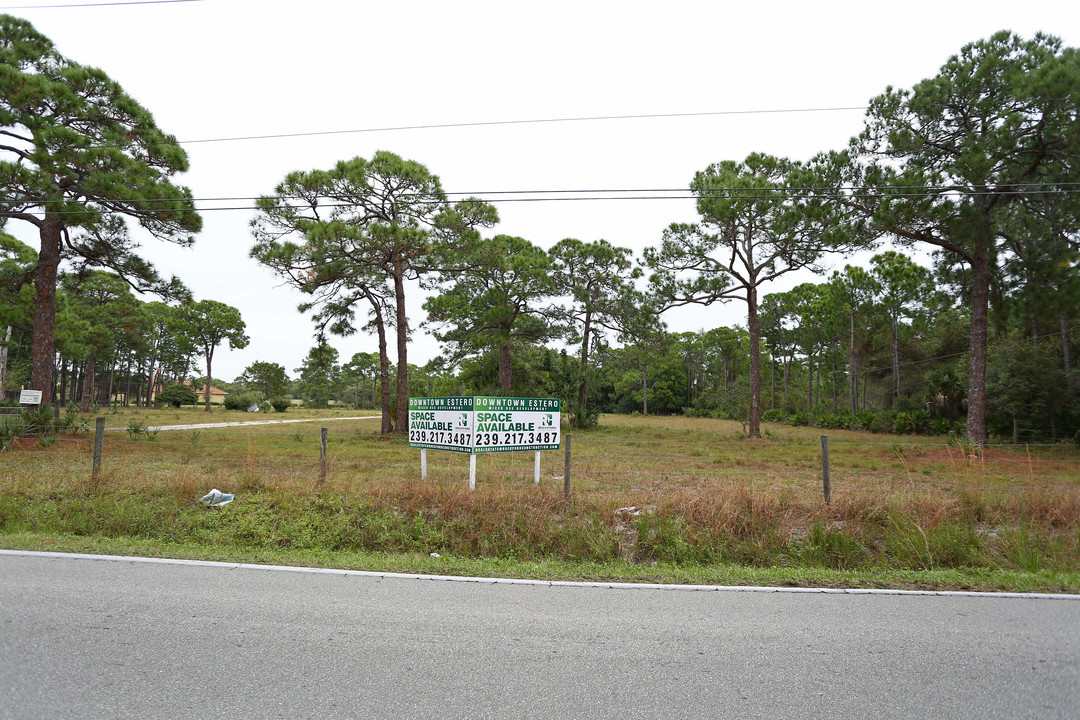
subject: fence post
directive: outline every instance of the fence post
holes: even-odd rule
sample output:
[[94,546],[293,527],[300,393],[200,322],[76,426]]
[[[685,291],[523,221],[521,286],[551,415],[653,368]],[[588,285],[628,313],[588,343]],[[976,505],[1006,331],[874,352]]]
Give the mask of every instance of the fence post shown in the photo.
[[831,482],[830,471],[829,448],[829,439],[827,435],[821,435],[822,455],[822,466],[823,488],[824,500],[827,506],[831,501]]
[[565,440],[566,440],[565,447],[564,476],[564,496],[568,498],[570,494],[571,468],[571,456],[572,434],[567,434]]
[[104,433],[105,421],[105,417],[97,417],[95,423],[95,438],[94,443],[93,466],[92,474],[95,478],[100,470],[102,462]]
[[320,460],[320,474],[319,483],[321,484],[325,483],[327,471],[327,445],[328,431],[326,427],[321,427]]

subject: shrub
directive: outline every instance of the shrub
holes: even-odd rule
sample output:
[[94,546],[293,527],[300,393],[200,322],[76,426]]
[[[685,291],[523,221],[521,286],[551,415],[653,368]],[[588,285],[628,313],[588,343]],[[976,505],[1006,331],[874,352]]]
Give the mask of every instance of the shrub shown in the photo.
[[872,431],[875,425],[877,415],[874,411],[865,409],[857,412],[854,418],[854,429],[866,431]]
[[176,384],[163,388],[158,397],[161,401],[178,408],[182,405],[195,405],[198,401],[198,394],[191,386],[181,383]]
[[849,412],[830,413],[826,412],[821,414],[816,420],[815,425],[827,429],[846,429],[854,427],[854,419]]
[[6,451],[10,447],[12,443],[24,433],[26,428],[24,420],[22,416],[8,416],[4,417],[0,417],[0,452]]
[[53,432],[56,421],[51,407],[47,406],[39,406],[33,409],[28,409],[24,412],[23,417],[25,424],[25,433],[31,435],[42,436]]
[[291,404],[291,400],[287,397],[279,397],[271,400],[270,403],[274,410],[279,413],[285,413]]
[[244,403],[244,396],[237,394],[230,394],[225,396],[224,401],[224,406],[226,410],[240,410],[245,409],[248,405]]
[[783,410],[776,408],[765,411],[762,415],[762,420],[766,422],[778,423],[783,422],[785,418]]
[[897,434],[924,434],[929,431],[934,417],[927,410],[914,410],[912,411],[902,411],[895,413],[893,423],[893,432]]

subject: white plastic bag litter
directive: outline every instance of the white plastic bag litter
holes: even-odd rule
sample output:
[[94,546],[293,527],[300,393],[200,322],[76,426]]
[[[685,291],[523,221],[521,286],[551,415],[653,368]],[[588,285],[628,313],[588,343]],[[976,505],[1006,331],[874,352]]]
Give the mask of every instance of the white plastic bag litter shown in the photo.
[[214,507],[220,507],[233,501],[235,495],[224,493],[215,488],[205,495],[198,501],[205,506]]

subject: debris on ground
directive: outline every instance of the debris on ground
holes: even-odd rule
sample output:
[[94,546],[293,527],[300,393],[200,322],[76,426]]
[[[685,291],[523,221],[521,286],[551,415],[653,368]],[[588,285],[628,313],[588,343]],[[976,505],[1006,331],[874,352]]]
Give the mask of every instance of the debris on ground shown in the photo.
[[233,501],[235,496],[233,494],[223,493],[219,490],[215,488],[198,500],[202,505],[210,507],[221,507]]

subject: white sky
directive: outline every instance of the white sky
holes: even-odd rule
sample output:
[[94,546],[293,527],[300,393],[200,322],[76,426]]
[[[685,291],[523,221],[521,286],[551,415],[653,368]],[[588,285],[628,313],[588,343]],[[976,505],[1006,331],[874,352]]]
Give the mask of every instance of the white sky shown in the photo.
[[[1070,0],[1011,2],[720,2],[478,2],[226,0],[63,8],[79,0],[0,3],[1,11],[27,18],[69,58],[104,70],[153,113],[160,127],[183,142],[215,138],[472,122],[625,115],[861,107],[888,85],[907,87],[935,72],[964,44],[1008,28],[1028,38],[1039,30],[1056,35],[1071,47],[1080,44],[1080,5]],[[185,144],[192,169],[175,180],[191,188],[195,198],[250,198],[269,193],[289,171],[331,167],[338,160],[389,150],[427,165],[448,192],[686,188],[696,171],[715,161],[744,159],[753,150],[804,160],[821,150],[840,149],[861,127],[862,111],[749,114],[352,133],[309,137]],[[216,205],[251,205],[247,202],[201,202],[205,227],[193,249],[182,250],[148,238],[143,250],[164,275],[177,274],[200,299],[215,299],[239,308],[252,341],[245,350],[217,349],[213,376],[230,381],[254,361],[280,362],[292,376],[313,343],[310,321],[295,311],[302,298],[249,257],[251,210],[208,210]],[[547,249],[562,238],[604,239],[635,250],[657,244],[667,224],[697,219],[691,200],[499,203],[501,222],[492,232],[519,235]],[[746,323],[744,303],[694,308],[664,316],[675,332]],[[437,342],[416,330],[408,360],[420,366],[440,352]],[[345,362],[357,351],[377,351],[374,338],[356,336],[331,340]],[[409,299],[414,326],[423,316],[419,289]],[[36,248],[36,236],[12,222],[8,229]],[[799,277],[763,290],[779,292],[809,278]]]

